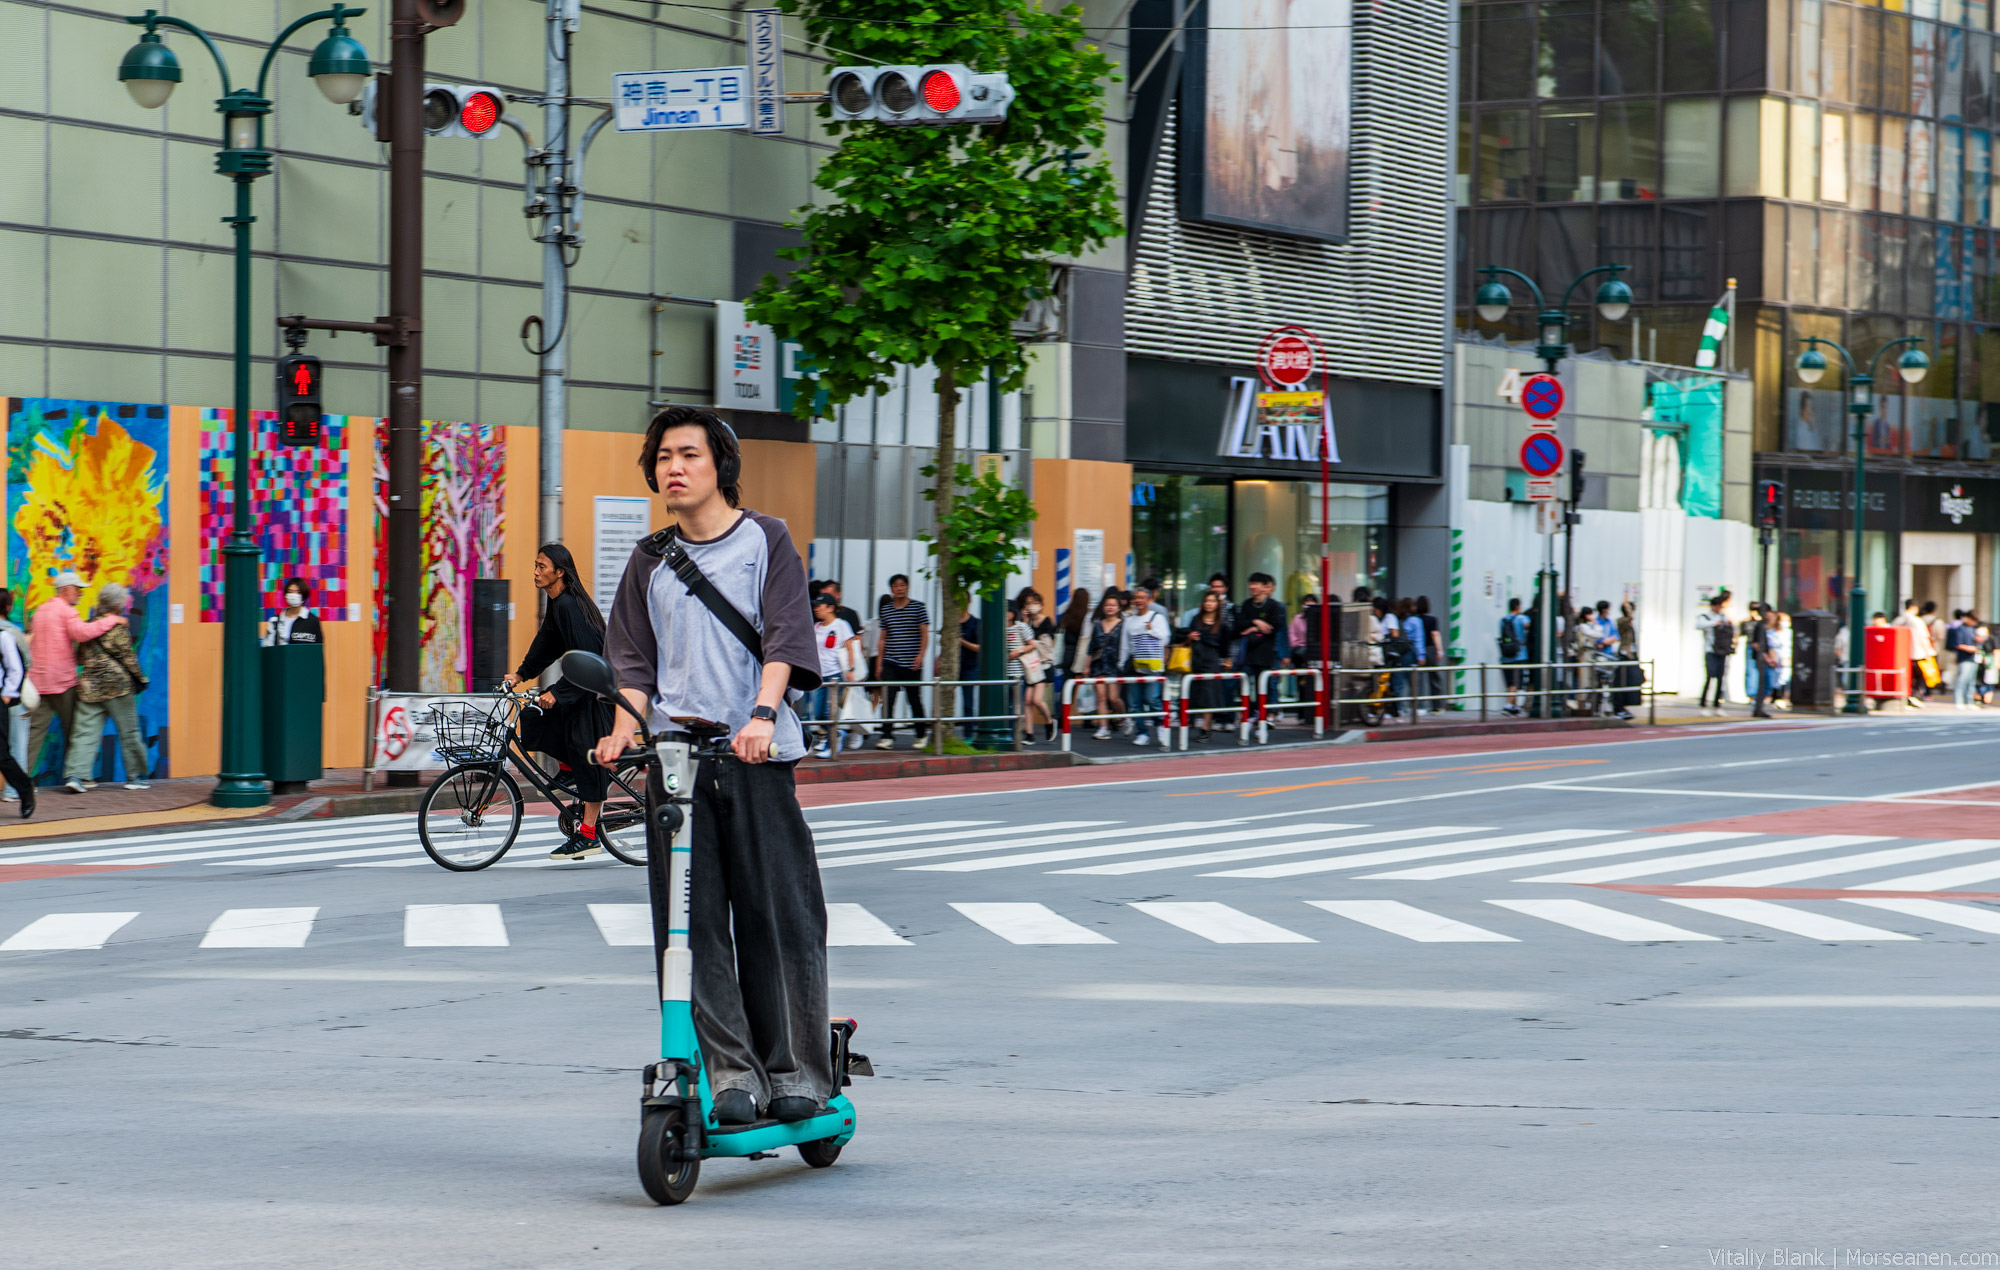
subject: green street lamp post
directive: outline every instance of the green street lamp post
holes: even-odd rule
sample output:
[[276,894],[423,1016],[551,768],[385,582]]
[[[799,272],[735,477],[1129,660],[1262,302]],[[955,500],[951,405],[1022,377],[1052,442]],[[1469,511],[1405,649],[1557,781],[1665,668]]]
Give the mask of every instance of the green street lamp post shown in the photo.
[[1838,353],[1846,368],[1850,399],[1849,409],[1854,421],[1853,569],[1849,581],[1849,659],[1850,683],[1843,712],[1862,715],[1866,710],[1862,679],[1866,617],[1866,590],[1863,579],[1866,507],[1865,482],[1868,420],[1874,409],[1873,387],[1880,371],[1882,359],[1890,350],[1908,344],[1895,366],[1904,383],[1915,384],[1924,378],[1930,366],[1929,358],[1917,346],[1924,338],[1912,335],[1889,341],[1875,352],[1864,373],[1848,350],[1836,341],[1810,335],[1794,366],[1799,379],[1809,386],[1820,381],[1830,364],[1816,346],[1823,345]]
[[250,491],[254,458],[251,423],[251,184],[273,169],[273,153],[264,146],[263,122],[273,106],[266,93],[270,69],[285,41],[303,27],[324,19],[334,25],[309,58],[309,74],[331,103],[346,104],[357,98],[373,70],[366,51],[349,33],[344,22],[366,10],[337,4],[291,22],[266,49],[253,89],[232,88],[227,65],[211,37],[189,21],[151,11],[125,19],[146,29],[121,62],[117,76],[141,108],[161,108],[183,77],[179,61],[158,32],[162,26],[186,31],[199,39],[215,61],[224,91],[215,106],[223,118],[223,148],[217,153],[217,170],[235,183],[234,214],[223,219],[233,227],[235,303],[233,427],[234,496],[231,534],[222,551],[225,567],[221,772],[210,802],[229,808],[267,805],[271,797],[262,772],[261,681],[258,657],[259,553],[254,537]]
[[[1629,286],[1618,275],[1631,267],[1619,264],[1605,264],[1588,269],[1570,281],[1558,305],[1550,307],[1540,286],[1528,275],[1510,268],[1488,265],[1477,270],[1487,279],[1475,291],[1474,306],[1479,320],[1492,324],[1504,320],[1514,305],[1514,296],[1500,275],[1512,276],[1526,284],[1533,296],[1539,342],[1534,353],[1543,360],[1547,372],[1554,375],[1561,360],[1570,356],[1568,337],[1571,304],[1578,288],[1588,279],[1601,273],[1610,275],[1598,286],[1593,302],[1599,316],[1607,322],[1618,322],[1627,316],[1634,296]],[[1538,576],[1536,599],[1537,661],[1546,666],[1554,661],[1553,632],[1554,575],[1552,538],[1545,546],[1545,565]],[[1550,717],[1552,704],[1547,692],[1549,672],[1545,669],[1535,673],[1540,690],[1531,704],[1534,715]],[[1580,519],[1572,506],[1564,515],[1566,530]],[[1580,465],[1583,457],[1579,451],[1574,460]]]

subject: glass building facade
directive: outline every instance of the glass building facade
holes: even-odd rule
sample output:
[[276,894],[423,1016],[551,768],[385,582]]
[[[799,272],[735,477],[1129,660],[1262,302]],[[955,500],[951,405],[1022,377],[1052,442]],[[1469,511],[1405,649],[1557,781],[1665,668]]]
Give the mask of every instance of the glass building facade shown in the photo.
[[1853,568],[1851,457],[1857,443],[1838,372],[1807,389],[1791,370],[1805,336],[1830,337],[1864,360],[1893,337],[1922,336],[1933,367],[1922,383],[1907,387],[1888,371],[1866,434],[1870,509],[1863,570],[1872,608],[1912,594],[1947,607],[2000,602],[1992,561],[2000,558],[2000,197],[1994,179],[2000,116],[2000,40],[1992,0],[1898,0],[1874,6],[1826,0],[1550,0],[1463,4],[1457,158],[1459,325],[1532,343],[1533,307],[1516,283],[1516,309],[1498,328],[1474,321],[1470,305],[1481,265],[1515,267],[1556,292],[1596,263],[1625,263],[1636,300],[1631,316],[1612,325],[1590,313],[1588,288],[1572,309],[1577,349],[1691,366],[1709,309],[1734,280],[1737,312],[1725,364],[1754,378],[1756,476],[1786,482],[1785,519],[1761,590],[1793,607],[1838,607]]

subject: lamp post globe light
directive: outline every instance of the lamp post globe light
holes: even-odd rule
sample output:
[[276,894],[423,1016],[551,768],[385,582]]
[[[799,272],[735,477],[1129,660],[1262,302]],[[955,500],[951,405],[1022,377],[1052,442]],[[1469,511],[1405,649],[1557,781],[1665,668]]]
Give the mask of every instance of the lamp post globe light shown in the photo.
[[267,46],[253,88],[232,88],[227,64],[213,40],[193,23],[152,10],[125,20],[146,29],[121,61],[117,74],[139,106],[152,110],[164,105],[183,78],[180,63],[159,32],[162,27],[185,31],[200,40],[215,62],[223,91],[215,106],[224,119],[216,169],[235,183],[234,214],[224,220],[233,227],[235,319],[232,433],[233,501],[231,532],[224,548],[224,632],[221,771],[210,802],[226,808],[267,805],[271,796],[262,771],[261,681],[257,629],[260,608],[259,555],[254,536],[250,495],[253,460],[250,389],[251,341],[251,184],[272,170],[272,153],[263,144],[263,121],[273,106],[266,93],[271,67],[285,41],[302,28],[319,21],[332,22],[331,30],[310,55],[308,72],[328,100],[341,105],[357,97],[372,69],[366,50],[348,32],[344,22],[366,10],[339,4],[293,21]]
[[1823,337],[1807,336],[1793,367],[1802,384],[1818,384],[1830,366],[1820,346],[1834,350],[1846,368],[1855,457],[1853,512],[1853,565],[1849,580],[1849,687],[1843,712],[1862,715],[1866,710],[1861,671],[1865,659],[1866,591],[1863,579],[1866,506],[1865,481],[1868,420],[1874,409],[1873,387],[1885,355],[1897,347],[1905,347],[1895,366],[1904,383],[1919,384],[1930,368],[1929,358],[1918,346],[1924,338],[1912,335],[1889,341],[1876,351],[1863,372],[1845,346]]
[[1554,374],[1560,361],[1569,356],[1567,332],[1571,320],[1569,310],[1575,291],[1590,277],[1607,272],[1610,276],[1596,290],[1593,302],[1599,316],[1610,323],[1625,319],[1634,300],[1630,287],[1617,276],[1630,266],[1608,263],[1585,271],[1570,282],[1559,305],[1550,308],[1538,283],[1520,271],[1498,266],[1483,266],[1477,271],[1487,279],[1475,291],[1474,306],[1478,319],[1489,324],[1503,321],[1515,303],[1512,292],[1499,275],[1509,275],[1525,283],[1533,295],[1539,339],[1535,354],[1542,359],[1548,372]]

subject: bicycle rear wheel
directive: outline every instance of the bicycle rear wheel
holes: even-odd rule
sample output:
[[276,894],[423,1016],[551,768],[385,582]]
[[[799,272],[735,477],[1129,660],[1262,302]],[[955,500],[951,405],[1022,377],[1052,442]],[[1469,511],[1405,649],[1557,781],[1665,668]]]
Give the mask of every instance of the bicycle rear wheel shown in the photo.
[[418,810],[418,835],[426,853],[440,866],[452,871],[476,871],[495,863],[509,850],[519,832],[524,806],[519,787],[511,775],[495,764],[468,764],[450,768],[426,792]]

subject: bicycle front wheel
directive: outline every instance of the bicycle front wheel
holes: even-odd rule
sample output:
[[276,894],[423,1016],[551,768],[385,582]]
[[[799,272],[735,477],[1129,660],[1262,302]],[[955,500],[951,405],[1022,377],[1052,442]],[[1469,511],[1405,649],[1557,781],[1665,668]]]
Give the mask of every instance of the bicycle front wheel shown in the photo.
[[452,767],[427,790],[418,811],[418,832],[425,851],[438,865],[452,871],[476,871],[497,862],[513,844],[520,828],[524,807],[521,791],[511,775],[496,765],[472,764]]

